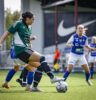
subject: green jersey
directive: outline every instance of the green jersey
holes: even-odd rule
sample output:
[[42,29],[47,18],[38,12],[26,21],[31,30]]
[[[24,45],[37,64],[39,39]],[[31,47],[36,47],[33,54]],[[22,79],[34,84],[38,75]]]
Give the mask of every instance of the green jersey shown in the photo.
[[22,21],[18,21],[14,23],[8,30],[8,33],[9,31],[12,35],[13,33],[13,41],[14,45],[15,53],[17,56],[20,52],[21,53],[29,48],[31,48],[30,45],[29,41],[30,43],[30,37],[32,33],[32,26],[31,25],[27,27],[27,25],[25,25]]

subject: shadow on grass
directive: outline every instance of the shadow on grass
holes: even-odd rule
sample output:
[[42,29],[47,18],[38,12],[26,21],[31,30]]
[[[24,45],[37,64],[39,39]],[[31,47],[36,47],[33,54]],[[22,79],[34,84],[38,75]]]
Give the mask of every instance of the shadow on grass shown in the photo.
[[71,86],[73,85],[67,87],[87,87],[87,85],[83,84],[85,85],[75,85]]
[[0,93],[29,93],[31,91],[19,90],[12,90],[14,91],[10,90],[12,91],[8,90],[10,91],[6,90],[0,90]]
[[49,86],[49,88],[53,87],[57,87],[55,86],[45,85],[47,86],[38,86],[41,87],[48,88]]
[[[87,87],[87,85],[85,84],[83,85],[71,85],[67,87]],[[51,86],[47,85],[48,86],[38,86],[40,87],[49,88],[47,87],[52,88],[53,87],[53,88],[57,86]]]
[[39,92],[33,92],[21,90],[7,91],[9,90],[5,91],[7,90],[3,91],[5,90],[0,90],[0,94],[1,92],[2,94],[5,93],[9,94],[14,93],[16,94],[21,93],[28,93],[26,94],[30,93],[34,93],[34,95],[40,93],[38,94],[43,94],[41,93],[45,94],[49,93],[47,94],[52,93],[59,93],[57,91],[47,92],[49,91]]
[[19,87],[22,88],[20,87],[24,88],[21,86],[12,86],[11,84],[10,88],[18,87],[19,89]]

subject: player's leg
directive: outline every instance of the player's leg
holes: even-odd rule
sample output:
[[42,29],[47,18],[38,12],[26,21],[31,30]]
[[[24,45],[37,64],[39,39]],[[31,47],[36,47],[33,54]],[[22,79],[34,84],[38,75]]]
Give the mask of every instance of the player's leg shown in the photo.
[[39,83],[42,77],[42,71],[43,73],[42,67],[41,67],[39,62],[34,62],[31,64],[32,66],[37,68],[34,75],[33,87],[32,87],[31,91],[35,91],[39,92],[37,91],[42,92],[42,90],[38,88],[36,87],[38,87],[38,83]]
[[80,57],[80,62],[79,62],[84,70],[85,70],[86,81],[90,87],[91,85],[92,87],[92,83],[89,81],[90,73],[89,67],[86,59],[85,56],[81,56],[83,57]]
[[23,78],[22,87],[25,87],[27,85],[26,81],[28,73],[28,69],[25,67],[23,71]]
[[21,72],[20,76],[16,81],[23,87],[27,86],[26,85],[26,79],[28,71],[26,68],[27,67],[23,68],[22,72]]
[[40,62],[42,68],[45,73],[50,77],[51,81],[51,83],[57,82],[61,80],[65,80],[62,78],[62,79],[55,77],[54,76],[50,68],[45,59],[45,57],[36,52],[33,52],[29,59],[29,63],[31,66],[32,62]]
[[65,82],[67,78],[72,70],[74,65],[77,60],[77,59],[76,55],[75,55],[71,53],[70,52],[70,56],[68,60],[68,66],[66,71],[63,76],[64,80]]
[[90,67],[90,72],[91,80],[93,78],[94,68],[95,57],[89,56],[88,62]]
[[93,79],[94,69],[94,63],[90,63],[90,73],[91,79]]
[[33,87],[32,87],[31,91],[33,91],[37,92],[35,91],[39,92],[43,92],[44,91],[40,89],[39,90],[38,85],[42,77],[42,74],[43,70],[41,66],[37,68],[34,75]]
[[73,68],[73,65],[72,64],[68,64],[67,70],[66,71],[63,76],[64,80],[65,82],[68,77]]
[[37,68],[34,75],[33,87],[32,87],[31,91],[40,92],[44,91],[40,89],[39,90],[38,85],[42,77],[42,73],[43,71],[41,66],[40,68],[40,63],[36,62],[33,62],[32,65],[33,67],[37,67]]
[[18,58],[27,63],[31,66],[32,66],[32,63],[35,62],[40,62],[40,64],[44,72],[50,77],[51,81],[51,83],[57,82],[61,80],[65,80],[63,78],[59,78],[55,77],[54,76],[49,66],[45,60],[45,57],[38,53],[31,50],[32,49],[27,49],[29,50],[26,50],[18,55],[17,56]]
[[[38,91],[36,92],[41,92],[44,91],[40,89],[39,90],[38,85],[42,77],[42,73],[43,71],[41,66],[40,68],[40,63],[36,62],[33,62],[32,65],[33,67],[37,67],[37,68],[34,75],[33,87],[32,87],[31,91],[36,91],[34,92]],[[30,68],[31,68],[31,67],[30,66]]]
[[20,76],[17,80],[16,78],[16,82],[18,82],[22,87],[22,83],[23,73],[24,68],[21,72]]
[[30,91],[30,87],[33,81],[34,77],[34,67],[33,67],[29,65],[27,65],[26,68],[28,70],[27,77],[27,83],[25,91],[26,89],[26,91]]
[[54,59],[54,66],[57,62],[58,61]]
[[82,66],[82,67],[85,71],[86,81],[90,87],[91,85],[92,87],[92,84],[89,80],[90,75],[90,71],[88,65],[89,64],[85,64],[83,65]]
[[8,73],[4,83],[2,86],[2,87],[9,88],[8,84],[16,72],[19,70],[20,66],[21,65],[15,65],[14,68],[11,69]]

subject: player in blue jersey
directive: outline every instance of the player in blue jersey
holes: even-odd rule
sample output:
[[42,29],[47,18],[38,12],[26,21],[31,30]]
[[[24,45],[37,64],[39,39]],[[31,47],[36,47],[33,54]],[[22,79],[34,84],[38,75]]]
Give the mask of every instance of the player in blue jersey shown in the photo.
[[[32,33],[32,26],[31,26],[33,23],[35,19],[33,14],[30,12],[24,12],[22,15],[22,21],[15,22],[8,30],[8,31],[4,33],[0,41],[0,47],[2,47],[2,44],[4,41],[8,36],[8,35],[13,34],[14,38],[14,45],[15,53],[17,57],[18,58],[22,61],[29,65],[29,66],[33,66],[33,62],[39,62],[40,64],[40,66],[38,66],[38,72],[41,73],[41,69],[43,69],[43,70],[49,77],[51,81],[51,83],[54,83],[65,79],[61,78],[59,78],[54,76],[47,62],[46,61],[45,57],[41,54],[36,52],[37,51],[32,50],[29,43],[32,37],[31,35]],[[33,74],[29,73],[30,76]],[[14,72],[13,69],[12,72]],[[29,87],[30,89],[30,84]]]
[[84,47],[85,47],[91,50],[96,50],[95,48],[93,48],[89,47],[88,43],[88,39],[86,35],[85,34],[85,29],[83,25],[79,25],[77,28],[77,29],[76,33],[72,35],[70,39],[68,41],[66,45],[67,47],[71,47],[71,51],[69,59],[68,64],[67,70],[63,76],[65,79],[64,81],[66,81],[66,80],[73,68],[76,62],[78,61],[78,62],[82,67],[85,71],[86,79],[86,81],[90,87],[92,84],[89,80],[90,72],[87,62],[84,55]]
[[[90,50],[89,53],[88,62],[90,66],[90,73],[91,79],[93,79],[94,67],[96,60],[96,51],[92,50]],[[96,37],[94,36],[93,35],[92,40],[90,44],[90,47],[96,48]]]

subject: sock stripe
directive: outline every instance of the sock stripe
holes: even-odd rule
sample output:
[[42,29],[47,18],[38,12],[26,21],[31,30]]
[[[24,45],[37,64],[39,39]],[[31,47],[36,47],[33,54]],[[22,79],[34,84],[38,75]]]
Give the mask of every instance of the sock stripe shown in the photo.
[[38,81],[34,80],[35,83],[40,83]]
[[51,71],[49,71],[45,73],[49,74],[47,73],[53,73]]
[[27,82],[22,82],[25,83]]
[[42,61],[41,64],[42,65],[44,63],[48,63],[46,61]]
[[35,73],[37,72],[40,73],[44,74],[40,71],[36,70]]

